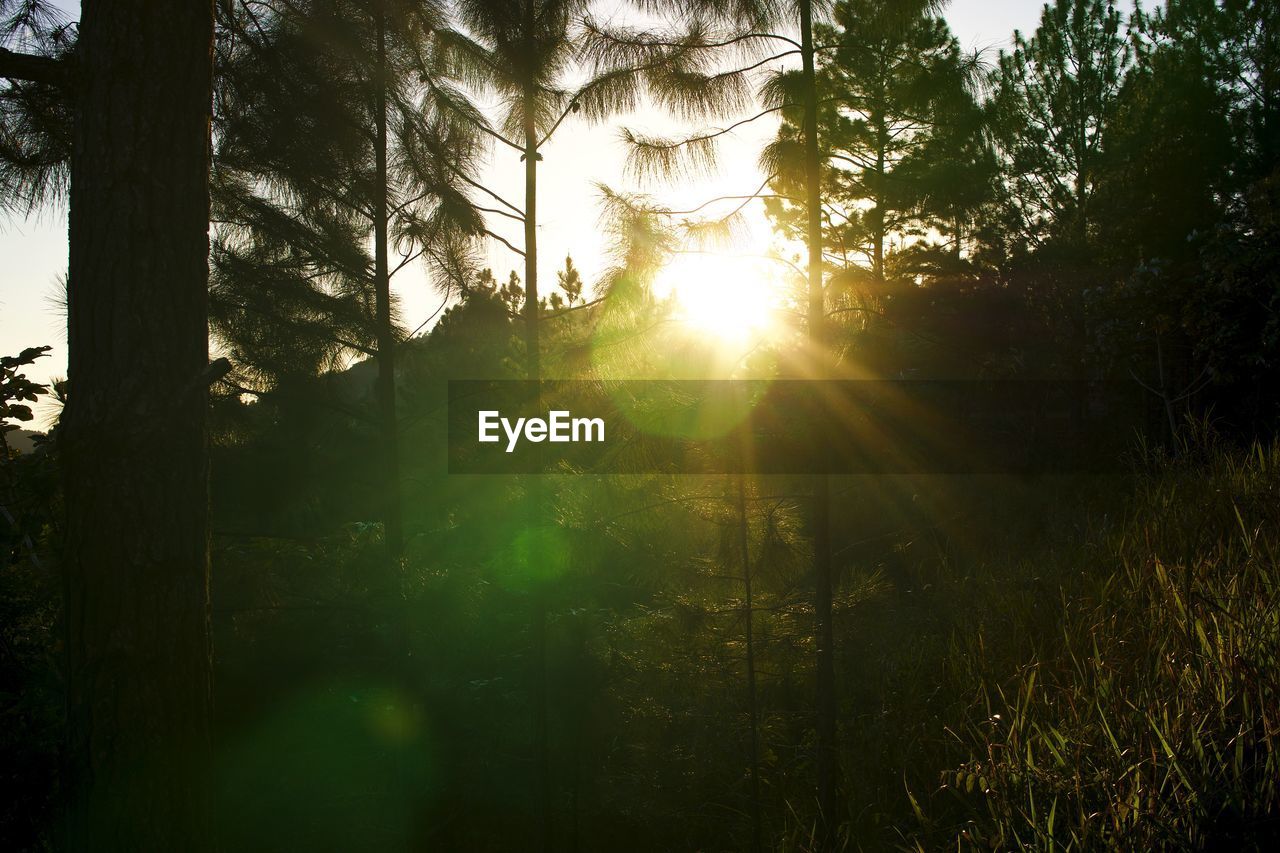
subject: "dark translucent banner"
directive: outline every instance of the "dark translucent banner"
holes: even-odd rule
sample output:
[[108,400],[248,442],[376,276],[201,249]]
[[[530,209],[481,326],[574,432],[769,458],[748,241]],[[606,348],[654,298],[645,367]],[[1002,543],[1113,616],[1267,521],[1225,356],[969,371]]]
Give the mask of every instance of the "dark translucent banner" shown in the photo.
[[595,473],[918,474],[962,474],[1118,471],[1138,432],[1152,426],[1150,407],[1134,384],[1058,381],[829,381],[765,380],[554,382],[460,380],[449,382],[449,472],[463,474]]

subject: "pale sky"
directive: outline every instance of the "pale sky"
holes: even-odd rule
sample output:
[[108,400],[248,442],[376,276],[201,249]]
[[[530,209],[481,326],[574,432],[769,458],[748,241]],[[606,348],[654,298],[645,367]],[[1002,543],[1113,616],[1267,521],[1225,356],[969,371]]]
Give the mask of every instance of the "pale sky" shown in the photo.
[[[757,153],[775,131],[776,120],[763,119],[741,129],[723,141],[718,174],[677,186],[641,186],[624,175],[625,150],[616,133],[621,124],[661,135],[683,131],[660,113],[645,111],[593,127],[566,122],[544,149],[540,170],[539,277],[550,286],[569,252],[590,285],[604,266],[603,240],[598,233],[598,194],[594,183],[601,182],[615,188],[645,191],[676,208],[692,207],[717,196],[751,193],[764,180],[756,168]],[[52,208],[27,219],[0,216],[0,354],[11,355],[28,346],[52,345],[53,351],[27,374],[38,382],[65,375],[66,343],[64,320],[57,308],[59,278],[67,267],[66,210]],[[1014,28],[1033,32],[1040,16],[1043,0],[952,0],[944,14],[964,47],[996,50],[1009,44]],[[441,298],[422,275],[406,270],[394,279],[406,326],[414,328],[437,309]],[[484,182],[519,206],[523,193],[523,169],[516,153],[504,148],[492,152]],[[500,280],[512,269],[521,269],[521,260],[496,242],[489,251],[489,262]],[[749,215],[751,251],[761,251],[771,240],[762,214]],[[610,0],[598,4],[595,15],[608,20],[622,3]],[[519,245],[519,235],[506,220],[490,226]],[[79,0],[57,0],[73,19],[78,16]]]

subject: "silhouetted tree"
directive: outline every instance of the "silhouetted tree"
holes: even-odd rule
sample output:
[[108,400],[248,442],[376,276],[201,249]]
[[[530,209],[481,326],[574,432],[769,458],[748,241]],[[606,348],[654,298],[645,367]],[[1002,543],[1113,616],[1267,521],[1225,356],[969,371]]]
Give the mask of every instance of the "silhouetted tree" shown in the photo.
[[1105,127],[1118,94],[1129,57],[1119,11],[1107,0],[1060,0],[1044,7],[1039,27],[1030,39],[1017,32],[1011,52],[1002,52],[992,79],[991,132],[1003,162],[1007,197],[1015,233],[1010,236],[1016,248],[1036,248],[1053,237],[1081,252],[1095,233],[1092,203],[1096,188]]
[[[818,37],[824,46],[817,78],[827,249],[835,265],[869,264],[873,280],[884,281],[887,239],[920,235],[921,227],[946,220],[949,232],[983,200],[974,174],[947,176],[943,168],[977,170],[973,161],[980,158],[978,110],[966,85],[974,63],[963,55],[943,19],[929,14],[929,4],[884,3],[879,0],[846,0],[834,6],[831,24],[818,26]],[[793,207],[785,199],[794,196],[799,173],[795,159],[800,130],[795,120],[784,120],[779,139],[765,154],[774,165],[783,199],[770,199],[769,206],[776,216]],[[959,196],[961,184],[970,189],[969,199]]]
[[207,339],[208,189],[213,27],[213,2],[168,3],[117,0],[84,4],[76,53],[76,110],[70,174],[70,264],[68,300],[69,396],[59,429],[67,518],[62,559],[65,600],[70,849],[205,849],[213,847],[207,800],[211,675],[207,509],[206,388],[211,380]]
[[[403,336],[390,285],[394,275],[416,261],[435,271],[446,288],[454,286],[466,259],[464,240],[484,227],[466,194],[474,167],[475,129],[455,118],[471,108],[444,75],[432,36],[444,23],[438,4],[416,0],[312,0],[277,10],[269,4],[242,3],[225,24],[236,36],[228,42],[220,88],[217,202],[223,224],[215,250],[214,301],[218,332],[234,346],[238,358],[264,378],[308,376],[357,352],[375,359],[381,481],[379,506],[389,555],[398,560],[403,548],[395,358]],[[401,255],[393,268],[389,255],[393,248]]]
[[[829,367],[823,249],[815,32],[815,3],[811,0],[782,3],[771,0],[710,0],[698,4],[660,2],[651,5],[687,23],[683,32],[649,34],[597,26],[594,50],[598,63],[608,68],[623,64],[656,71],[642,77],[652,98],[685,120],[739,113],[751,102],[752,71],[795,54],[801,58],[801,75],[789,79],[784,71],[764,87],[765,109],[726,127],[697,131],[684,137],[661,138],[624,131],[624,138],[631,144],[633,169],[669,178],[714,166],[716,140],[743,124],[787,110],[799,113],[801,130],[797,155],[806,226],[803,232],[808,256],[806,310],[811,375],[822,376]],[[815,714],[817,734],[816,757],[820,849],[833,845],[836,827],[837,751],[829,481],[818,476],[813,484],[812,508],[817,676]],[[725,60],[740,67],[717,68]],[[763,186],[744,198],[760,197]]]

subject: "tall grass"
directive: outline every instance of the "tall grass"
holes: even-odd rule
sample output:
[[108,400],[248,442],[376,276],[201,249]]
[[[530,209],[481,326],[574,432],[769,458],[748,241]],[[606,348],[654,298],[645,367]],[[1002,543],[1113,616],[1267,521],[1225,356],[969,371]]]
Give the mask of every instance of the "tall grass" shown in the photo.
[[1280,849],[1280,444],[1255,445],[1247,450],[1224,448],[1201,426],[1185,436],[1174,453],[1142,449],[1136,492],[1124,517],[1085,530],[1077,547],[1045,557],[1050,566],[1032,567],[1053,583],[1061,606],[1013,616],[1048,628],[1013,670],[1001,670],[1020,650],[992,655],[986,633],[958,634],[952,687],[972,686],[973,702],[950,733],[969,754],[969,760],[942,773],[942,792],[907,791],[920,826],[903,836],[912,849],[1125,850],[1170,849]]

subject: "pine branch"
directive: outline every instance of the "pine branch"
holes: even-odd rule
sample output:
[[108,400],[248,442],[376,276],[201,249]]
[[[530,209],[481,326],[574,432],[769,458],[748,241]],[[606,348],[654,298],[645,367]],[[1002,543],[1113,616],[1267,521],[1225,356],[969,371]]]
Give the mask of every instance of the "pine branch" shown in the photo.
[[520,222],[524,222],[525,217],[499,209],[475,205],[475,209],[481,211],[501,216]]
[[72,81],[73,66],[70,59],[56,59],[50,57],[14,52],[0,46],[0,77],[12,80],[47,84],[61,86],[69,86]]
[[771,62],[779,60],[788,56],[799,55],[801,51],[797,50],[790,50],[775,54],[760,60],[750,65],[728,71],[718,73],[710,77],[712,80],[737,74],[742,74],[756,69]]
[[500,242],[514,253],[522,257],[525,257],[525,252],[519,249],[506,239],[487,228],[483,230],[484,234]]
[[428,82],[428,87],[438,101],[448,105],[453,114],[463,119],[476,129],[517,151],[524,152],[524,147],[509,139],[496,131],[472,112],[462,108],[457,102],[456,98],[436,84]]
[[524,210],[509,202],[493,191],[468,176],[458,169],[451,163],[444,164],[458,177],[470,186],[483,192],[515,213],[519,215],[520,220],[523,221],[524,215]]
[[717,41],[700,41],[693,39],[681,41],[674,41],[662,36],[651,38],[645,33],[633,30],[606,29],[598,25],[590,18],[585,18],[582,23],[585,30],[591,35],[613,45],[643,50],[654,49],[699,50],[713,50],[753,41],[774,40],[784,42],[800,49],[801,43],[781,34],[764,32],[751,32],[743,33]]
[[407,265],[423,255],[426,249],[424,248],[403,256],[401,262],[388,273],[388,278],[392,278]]
[[724,195],[707,200],[695,207],[685,210],[663,211],[669,215],[692,215],[711,205],[721,201],[738,200],[744,201],[730,215],[741,210],[744,205],[754,199],[777,198],[798,202],[802,200],[792,196],[781,194],[760,192],[777,176],[769,175],[755,193],[743,195]]
[[782,105],[768,108],[754,115],[722,128],[679,139],[637,135],[626,127],[621,130],[622,139],[633,147],[628,165],[633,172],[641,174],[671,174],[683,171],[709,171],[716,164],[715,140],[745,125],[771,114],[788,108],[792,105]]
[[438,307],[425,319],[400,343],[402,347],[411,340],[431,322],[447,305],[452,295],[452,288],[450,285],[446,290],[444,298]]

